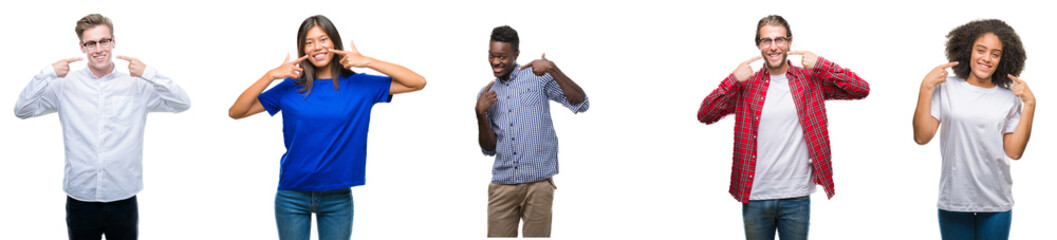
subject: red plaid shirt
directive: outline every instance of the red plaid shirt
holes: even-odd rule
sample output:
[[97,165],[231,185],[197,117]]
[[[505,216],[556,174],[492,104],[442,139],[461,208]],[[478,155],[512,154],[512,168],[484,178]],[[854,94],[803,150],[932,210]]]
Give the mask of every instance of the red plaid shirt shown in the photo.
[[[828,127],[824,99],[863,99],[869,94],[869,85],[856,74],[819,56],[815,69],[809,70],[791,65],[786,73],[797,112],[809,153],[813,182],[822,186],[830,199],[835,194],[832,177],[831,154],[827,126]],[[710,125],[728,114],[735,113],[735,126],[732,175],[729,191],[736,200],[747,203],[749,199],[755,173],[757,146],[756,137],[758,133],[759,121],[769,83],[770,75],[762,67],[751,80],[739,83],[732,73],[715,90],[704,99],[697,115],[699,121]]]

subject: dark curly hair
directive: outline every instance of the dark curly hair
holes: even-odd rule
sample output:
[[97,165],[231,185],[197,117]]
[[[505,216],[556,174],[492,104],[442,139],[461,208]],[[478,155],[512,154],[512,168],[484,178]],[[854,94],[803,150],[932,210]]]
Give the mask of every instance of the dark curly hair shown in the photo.
[[1026,54],[1019,37],[1012,27],[1000,20],[994,19],[985,19],[983,20],[976,20],[957,27],[947,34],[946,53],[947,59],[952,62],[956,61],[963,64],[956,65],[952,68],[956,76],[966,80],[971,72],[970,65],[972,52],[974,42],[984,34],[991,33],[997,36],[1002,44],[1002,55],[994,73],[991,77],[992,84],[1008,88],[1013,82],[1006,74],[1019,75],[1023,68],[1026,58]]
[[513,46],[515,51],[519,51],[519,39],[517,31],[507,25],[502,25],[504,26],[495,27],[492,32],[490,37],[491,41],[493,41],[509,43]]

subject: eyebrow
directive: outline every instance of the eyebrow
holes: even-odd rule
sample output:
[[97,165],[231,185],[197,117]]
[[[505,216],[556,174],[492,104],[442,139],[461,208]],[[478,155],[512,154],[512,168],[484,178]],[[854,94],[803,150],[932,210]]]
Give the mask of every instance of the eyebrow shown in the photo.
[[[981,44],[977,44],[976,47],[977,48],[982,48],[987,49],[987,46],[985,46]],[[1000,48],[995,48],[997,49],[991,49],[991,51],[996,51],[1000,52],[1004,51]]]

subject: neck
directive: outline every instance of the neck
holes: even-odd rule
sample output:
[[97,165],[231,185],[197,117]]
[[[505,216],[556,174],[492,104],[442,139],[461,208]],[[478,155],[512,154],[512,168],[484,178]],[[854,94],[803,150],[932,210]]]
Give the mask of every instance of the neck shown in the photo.
[[978,78],[976,75],[970,74],[966,81],[968,83],[971,85],[984,88],[992,88],[996,86],[991,80],[990,77],[985,79],[981,78]]
[[114,68],[113,62],[110,62],[105,69],[97,69],[93,67],[89,66],[90,71],[92,72],[95,77],[100,78],[113,72]]
[[333,78],[331,70],[331,66],[329,64],[323,67],[317,68],[316,69],[316,74],[315,78],[320,79],[324,79]]

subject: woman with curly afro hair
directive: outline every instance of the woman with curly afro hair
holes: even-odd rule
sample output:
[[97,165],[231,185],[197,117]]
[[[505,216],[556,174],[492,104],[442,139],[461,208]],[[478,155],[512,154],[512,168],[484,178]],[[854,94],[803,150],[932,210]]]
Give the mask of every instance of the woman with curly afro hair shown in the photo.
[[[936,67],[922,80],[913,123],[915,141],[921,145],[928,144],[939,128],[942,162],[938,206],[940,230],[943,239],[1008,239],[1010,229],[1013,201],[1011,189],[1010,159],[1021,159],[1030,136],[1035,106],[1035,98],[1025,82],[1017,77],[1023,68],[1026,56],[1019,37],[1011,27],[1001,20],[990,19],[973,21],[955,28],[947,35],[946,56],[950,62]],[[956,76],[948,76],[947,68],[951,68]]]

